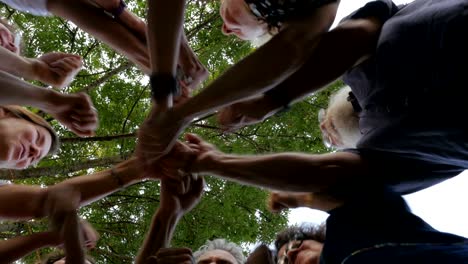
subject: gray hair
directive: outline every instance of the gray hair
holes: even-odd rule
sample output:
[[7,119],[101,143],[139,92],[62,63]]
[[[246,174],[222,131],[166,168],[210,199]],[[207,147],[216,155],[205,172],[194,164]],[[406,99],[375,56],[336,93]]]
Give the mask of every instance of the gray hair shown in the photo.
[[239,264],[243,264],[245,262],[246,258],[244,255],[242,248],[238,245],[232,242],[229,242],[224,239],[217,239],[209,241],[208,241],[195,252],[193,254],[194,258],[197,260],[204,254],[209,251],[216,250],[223,250],[231,254],[236,260]]

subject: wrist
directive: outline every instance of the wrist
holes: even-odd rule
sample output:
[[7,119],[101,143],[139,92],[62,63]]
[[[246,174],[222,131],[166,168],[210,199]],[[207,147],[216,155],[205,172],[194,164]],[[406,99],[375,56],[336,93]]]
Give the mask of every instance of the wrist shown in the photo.
[[62,94],[58,92],[51,89],[41,88],[42,87],[37,87],[37,89],[35,89],[38,93],[37,98],[39,99],[37,104],[36,107],[44,111],[49,113],[54,111],[59,105],[59,104],[63,99],[63,98]]
[[111,172],[115,179],[118,184],[124,187],[130,183],[137,181],[145,180],[144,174],[141,165],[137,163],[137,158],[131,156],[131,158],[116,165],[112,168]]
[[226,156],[225,154],[220,152],[215,151],[211,151],[202,155],[194,161],[190,169],[190,172],[197,173],[214,173],[221,162]]
[[32,58],[24,58],[25,61],[24,66],[21,71],[22,77],[23,77],[28,80],[35,80],[40,81],[40,76],[39,71],[40,73],[41,64],[39,60]]

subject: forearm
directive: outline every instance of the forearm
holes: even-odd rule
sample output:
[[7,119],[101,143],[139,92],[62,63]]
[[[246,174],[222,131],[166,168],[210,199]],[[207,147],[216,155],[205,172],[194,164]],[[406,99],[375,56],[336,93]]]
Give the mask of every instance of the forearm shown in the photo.
[[[336,80],[340,77],[349,69],[372,54],[375,48],[380,29],[378,24],[373,26],[373,33],[368,30],[364,30],[360,24],[370,22],[362,21],[352,21],[336,28],[320,38],[314,51],[305,64],[296,73],[274,88],[266,93],[267,96],[272,98],[277,101],[280,107],[292,102],[299,100]],[[346,43],[346,48],[343,48],[343,43]],[[336,60],[331,58],[339,58]]]
[[268,155],[250,156],[234,156],[222,154],[212,158],[203,159],[197,162],[193,165],[193,169],[198,172],[217,175],[224,179],[238,182],[243,184],[283,191],[306,192],[324,192],[331,187],[344,182],[351,180],[355,177],[361,177],[366,174],[367,167],[365,162],[356,154],[344,152],[333,153],[318,155],[314,155],[295,153],[285,153]]
[[164,209],[160,207],[153,217],[151,225],[147,235],[139,252],[136,258],[135,264],[145,264],[147,259],[157,253],[159,249],[169,247],[176,226],[182,215],[170,209]]
[[0,71],[0,105],[7,105],[11,104],[35,107],[45,111],[49,106],[50,98],[55,97],[60,94],[52,90],[36,86],[26,82],[12,75],[3,71]]
[[68,212],[64,219],[63,225],[64,245],[64,249],[66,257],[66,264],[85,264],[85,257],[84,246],[81,229],[80,230],[79,220],[78,216],[76,212]]
[[151,62],[151,67],[152,73],[162,73],[174,75],[175,77],[177,61],[179,57],[179,50],[183,26],[185,6],[185,0],[160,1],[158,0],[153,0],[148,2],[148,40]]
[[149,56],[146,43],[127,28],[116,21],[104,13],[100,9],[89,4],[84,1],[74,1],[48,0],[48,8],[51,13],[71,21],[85,31],[94,36],[125,56],[131,61],[136,64],[146,73],[150,74],[150,65]]
[[21,57],[21,56],[6,49],[0,46],[0,57],[2,61],[0,65],[0,71],[4,71],[21,78],[24,78],[30,80],[37,80],[37,76],[35,76],[33,68],[33,64],[31,60],[27,58]]
[[27,255],[32,252],[41,248],[46,247],[55,246],[59,244],[59,240],[57,236],[50,232],[43,232],[41,233],[36,233],[31,235],[12,238],[12,239],[0,241],[0,264],[7,264],[12,263],[17,260]]
[[[338,4],[330,4],[314,12],[309,19],[300,24],[291,25],[274,37],[267,43],[239,62],[232,67],[202,91],[186,103],[180,106],[177,110],[181,116],[186,116],[191,119],[197,117],[203,116],[220,108],[262,93],[276,86],[297,71],[310,55],[313,51],[318,39],[326,32],[333,21],[334,15]],[[278,57],[279,51],[288,53]],[[316,27],[310,25],[317,25]]]
[[141,171],[139,170],[134,158],[131,159],[123,162],[115,166],[113,174],[111,169],[106,170],[89,175],[84,175],[67,180],[48,188],[61,188],[65,185],[79,191],[81,198],[80,206],[84,206],[98,200],[124,188],[141,181],[144,180],[141,176]]

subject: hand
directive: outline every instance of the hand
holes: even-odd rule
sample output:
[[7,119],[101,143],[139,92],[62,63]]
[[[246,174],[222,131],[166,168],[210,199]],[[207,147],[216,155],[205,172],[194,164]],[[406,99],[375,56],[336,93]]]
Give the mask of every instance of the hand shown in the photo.
[[195,134],[187,133],[186,138],[188,145],[197,157],[192,162],[192,166],[188,168],[188,172],[201,172],[200,168],[202,163],[207,162],[214,159],[222,154],[215,146],[203,140]]
[[180,180],[166,179],[161,180],[161,198],[160,209],[165,210],[176,211],[184,214],[188,212],[196,206],[199,202],[201,198],[203,192],[204,186],[204,178],[195,176],[195,175],[188,174]]
[[227,107],[221,110],[218,114],[218,122],[221,126],[222,130],[226,132],[233,132],[245,126],[258,123],[266,119],[278,111],[279,109],[274,106],[266,97],[261,96],[256,98],[234,104]]
[[183,75],[182,81],[182,85],[186,87],[190,90],[194,90],[199,84],[207,79],[209,75],[209,73],[205,66],[201,63],[193,51],[188,44],[188,43],[184,34],[181,44],[179,55],[179,59],[178,64],[184,76]]
[[180,264],[194,264],[194,260],[193,258],[192,251],[188,248],[161,248],[157,253],[155,256],[150,257],[148,263],[157,264],[171,264],[175,263]]
[[154,160],[150,163],[144,164],[145,168],[144,174],[147,178],[158,179],[164,179],[181,180],[185,176],[187,168],[190,167],[193,161],[196,157],[196,153],[187,145],[179,141],[177,141],[174,146],[168,154],[160,158],[161,159]]
[[81,57],[77,55],[58,52],[54,52],[52,53],[48,53],[34,60],[33,61],[33,70],[36,77],[37,75],[37,80],[55,87],[62,88],[70,84],[76,75],[81,69],[83,64]]
[[87,249],[94,249],[99,239],[99,234],[93,227],[90,223],[85,220],[81,219],[80,223],[80,227],[83,235],[85,245]]
[[183,118],[178,117],[175,113],[173,108],[163,111],[154,106],[150,114],[140,127],[138,134],[138,142],[136,152],[139,159],[146,164],[150,164],[168,153],[174,145],[179,135],[189,123]]
[[48,99],[49,101],[43,110],[48,113],[58,121],[77,135],[82,137],[95,135],[94,133],[98,126],[98,117],[97,112],[93,105],[89,96],[84,93],[66,94],[56,92]]
[[268,203],[270,211],[275,212],[279,212],[291,208],[295,208],[303,206],[307,206],[307,203],[311,203],[312,198],[312,194],[301,193],[281,192],[271,192],[268,199]]

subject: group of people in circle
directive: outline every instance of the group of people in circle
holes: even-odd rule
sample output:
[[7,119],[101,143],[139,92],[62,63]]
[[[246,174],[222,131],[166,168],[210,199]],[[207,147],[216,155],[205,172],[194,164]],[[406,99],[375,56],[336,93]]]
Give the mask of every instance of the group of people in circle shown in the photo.
[[[0,217],[10,219],[50,218],[52,225],[49,231],[0,242],[1,263],[10,263],[38,248],[63,245],[64,255],[49,259],[44,263],[90,263],[84,249],[94,247],[98,236],[89,223],[79,219],[76,209],[140,181],[161,180],[161,201],[135,263],[141,263],[398,263],[468,263],[468,247],[466,238],[437,231],[411,212],[401,195],[421,190],[456,176],[468,167],[468,135],[462,117],[468,112],[465,103],[467,93],[465,75],[468,69],[468,0],[416,0],[404,5],[397,5],[390,0],[373,0],[351,13],[331,29],[341,0],[221,0],[222,33],[250,41],[270,39],[191,98],[190,94],[209,74],[190,48],[183,32],[185,0],[149,1],[147,23],[127,10],[124,2],[113,0],[1,0],[13,8],[36,15],[55,15],[67,19],[124,55],[150,77],[153,101],[149,115],[140,127],[134,156],[110,169],[81,177],[76,177],[46,188],[1,182],[0,193],[0,201]],[[92,136],[98,126],[98,116],[87,94],[67,94],[33,85],[22,79],[35,80],[60,88],[69,84],[83,65],[78,55],[54,52],[34,59],[22,57],[18,52],[18,33],[4,20],[0,28],[0,57],[5,60],[0,67],[0,167],[7,169],[24,169],[59,149],[59,137],[45,120],[20,106],[31,106],[48,113],[78,136]],[[212,247],[195,256],[188,248],[170,248],[170,241],[178,221],[201,200],[204,187],[203,174],[271,190],[269,204],[272,211],[304,206],[325,211],[331,214],[324,225],[292,227],[278,234],[274,250],[262,244],[245,259],[223,247]],[[328,108],[319,112],[320,129],[325,143],[332,151],[326,154],[282,153],[249,156],[223,153],[197,135],[185,134],[185,140],[177,140],[192,120],[216,112],[220,126],[228,132],[262,121],[340,78],[348,85],[331,96]]]

